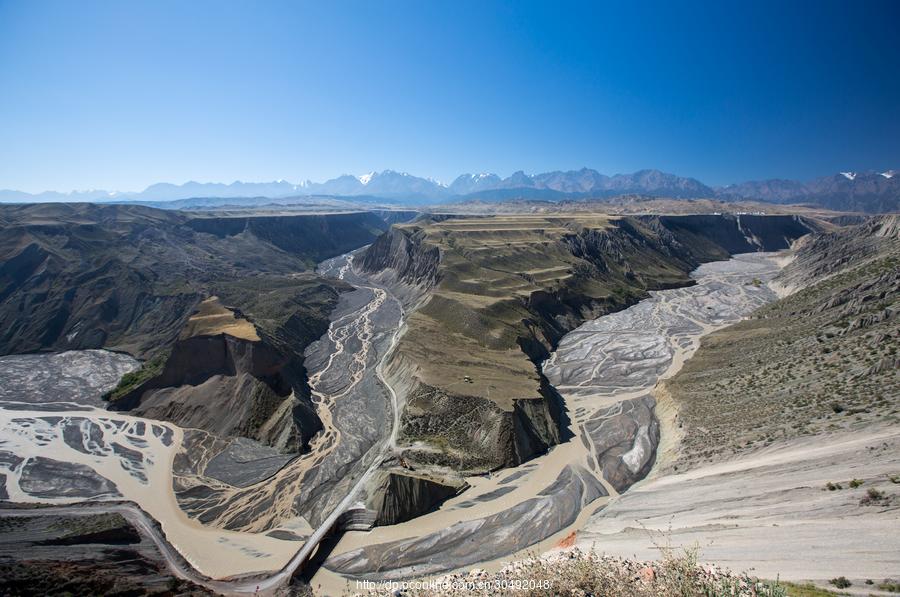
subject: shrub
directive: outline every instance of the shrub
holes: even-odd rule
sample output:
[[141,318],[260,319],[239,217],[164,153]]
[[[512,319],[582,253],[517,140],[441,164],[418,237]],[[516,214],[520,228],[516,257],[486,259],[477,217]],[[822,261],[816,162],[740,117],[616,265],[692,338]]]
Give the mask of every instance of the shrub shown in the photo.
[[852,584],[845,576],[841,576],[830,580],[829,583],[841,589],[847,588],[851,586]]
[[859,502],[859,506],[872,506],[887,503],[888,498],[883,491],[879,491],[873,487],[870,488]]
[[168,358],[168,352],[162,352],[142,364],[141,368],[135,371],[127,373],[123,375],[116,387],[103,395],[103,400],[113,402],[120,399],[138,387],[146,381],[160,374]]
[[[643,562],[602,555],[594,551],[583,552],[577,549],[544,557],[533,556],[523,561],[511,563],[497,573],[488,573],[482,570],[453,574],[438,580],[448,582],[480,584],[487,588],[465,593],[472,595],[497,595],[523,597],[544,597],[551,595],[562,597],[582,597],[589,595],[608,597],[788,597],[787,587],[776,581],[764,581],[712,567],[698,564],[699,551],[696,547],[677,551],[669,547],[660,547],[662,555],[661,561]],[[440,597],[461,594],[457,589],[437,589],[400,591],[404,597]],[[520,590],[497,588],[508,583],[540,579],[552,580],[552,587]]]

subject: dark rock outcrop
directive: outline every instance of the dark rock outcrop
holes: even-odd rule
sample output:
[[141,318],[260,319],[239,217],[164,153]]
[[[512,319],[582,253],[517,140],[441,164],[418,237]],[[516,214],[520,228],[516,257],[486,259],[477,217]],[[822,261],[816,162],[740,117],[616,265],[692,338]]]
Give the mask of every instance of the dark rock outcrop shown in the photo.
[[455,470],[475,473],[518,465],[546,451],[560,441],[560,410],[548,399],[522,399],[513,401],[513,410],[505,410],[489,399],[456,393],[418,383],[408,397],[401,423],[402,439],[410,443],[421,441],[444,448],[439,451],[410,449],[404,451],[404,457],[418,463],[450,467]]
[[366,272],[376,274],[389,271],[396,277],[396,281],[415,286],[430,288],[438,281],[439,274],[440,250],[435,246],[425,243],[425,234],[420,231],[403,232],[393,229],[377,238],[365,252],[362,259],[361,269]]
[[219,238],[234,237],[238,235],[250,235],[290,254],[299,256],[311,266],[322,260],[351,251],[369,243],[387,229],[387,223],[377,215],[369,212],[355,213],[233,217],[200,217],[189,220],[186,224],[195,231],[210,234]]
[[465,484],[460,486],[448,485],[424,477],[393,471],[383,472],[372,493],[373,497],[369,500],[372,509],[376,514],[374,523],[380,526],[396,524],[407,521],[437,509],[444,501],[456,495],[465,488]]
[[661,225],[672,233],[687,257],[697,261],[697,265],[702,262],[724,258],[734,254],[761,251],[776,251],[790,247],[791,242],[811,232],[818,230],[819,226],[813,220],[791,215],[755,215],[751,214],[731,215],[718,215],[650,216],[641,218],[646,221],[658,220]]
[[420,212],[412,210],[386,210],[388,209],[382,210],[375,209],[370,211],[378,216],[389,226],[394,224],[407,222],[418,216]]
[[306,397],[294,395],[293,388],[305,383],[303,367],[264,341],[250,341],[223,334],[211,336],[199,336],[178,340],[160,373],[111,405],[112,409],[129,411],[140,416],[170,421],[184,427],[198,428],[220,436],[239,436],[253,439],[287,452],[302,450],[322,426],[313,406]]
[[165,560],[151,538],[143,536],[137,527],[118,514],[93,514],[51,515],[34,510],[30,516],[0,517],[0,580],[3,595],[175,595],[189,596],[212,595],[209,591],[173,576],[168,569]]
[[[228,218],[198,218],[181,213],[130,205],[38,204],[0,206],[0,354],[69,349],[114,348],[145,358],[173,342],[199,300],[215,286],[250,284],[257,295],[266,290],[280,290],[291,274],[310,269],[315,262],[371,243],[387,226],[382,219],[371,213]],[[246,311],[250,305],[236,304]]]

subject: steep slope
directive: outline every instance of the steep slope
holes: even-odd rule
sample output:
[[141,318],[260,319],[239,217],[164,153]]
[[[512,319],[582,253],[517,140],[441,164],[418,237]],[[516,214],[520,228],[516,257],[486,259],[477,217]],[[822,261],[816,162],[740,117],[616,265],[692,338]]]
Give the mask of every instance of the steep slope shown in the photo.
[[26,511],[13,512],[20,516],[12,517],[7,510],[0,516],[3,532],[0,536],[0,576],[3,580],[3,591],[5,595],[144,595],[178,595],[196,597],[214,594],[203,588],[173,576],[158,548],[139,528],[118,514],[67,515],[31,515]]
[[[136,415],[175,422],[181,426],[205,430],[221,437],[239,436],[256,440],[285,452],[300,451],[322,426],[310,402],[301,357],[289,350],[279,350],[273,341],[246,320],[237,317],[219,304],[216,297],[204,301],[190,319],[156,374],[111,401],[110,409],[127,410]],[[302,398],[296,400],[295,391]]]
[[803,239],[794,261],[780,275],[783,284],[798,291],[758,311],[753,318],[709,336],[692,359],[666,386],[678,410],[679,427],[684,436],[680,455],[673,465],[681,470],[801,436],[838,433],[895,423],[900,407],[900,318],[900,226],[895,215]]
[[[321,425],[311,405],[303,361],[304,348],[327,330],[329,314],[346,285],[307,272],[318,260],[370,243],[388,224],[372,213],[251,217],[204,217],[135,206],[77,204],[12,206],[0,209],[0,353],[110,347],[148,360],[140,372],[127,376],[113,394],[115,407],[220,434],[253,438],[284,451],[300,451]],[[218,297],[212,313],[203,310],[213,296]]]
[[559,442],[567,427],[558,396],[536,368],[563,335],[589,318],[624,308],[646,296],[649,290],[690,284],[688,273],[703,261],[726,258],[732,252],[781,249],[810,229],[800,220],[789,216],[768,218],[688,217],[611,218],[600,214],[570,216],[439,217],[396,226],[372,245],[363,258],[362,267],[401,287],[397,294],[410,296],[413,310],[388,372],[406,394],[401,437],[405,458],[412,466],[474,473],[519,464]]
[[310,268],[320,261],[349,251],[369,243],[386,229],[385,222],[372,212],[342,214],[282,216],[212,217],[200,217],[189,220],[186,225],[198,232],[210,234],[219,239],[231,239],[249,235],[301,259]]

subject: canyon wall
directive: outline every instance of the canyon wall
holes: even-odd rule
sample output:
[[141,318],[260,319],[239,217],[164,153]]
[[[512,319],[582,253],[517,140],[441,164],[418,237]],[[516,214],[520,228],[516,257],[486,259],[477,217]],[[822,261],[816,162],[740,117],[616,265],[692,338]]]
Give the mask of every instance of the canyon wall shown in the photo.
[[693,284],[689,273],[703,262],[725,258],[734,253],[783,249],[817,225],[793,216],[652,216],[648,217],[558,216],[434,217],[395,226],[373,243],[358,262],[360,268],[409,295],[415,295],[405,332],[386,371],[404,398],[399,445],[407,467],[447,480],[517,465],[549,449],[567,436],[567,416],[558,394],[541,374],[539,366],[563,335],[589,319],[625,308],[648,296],[648,291]]

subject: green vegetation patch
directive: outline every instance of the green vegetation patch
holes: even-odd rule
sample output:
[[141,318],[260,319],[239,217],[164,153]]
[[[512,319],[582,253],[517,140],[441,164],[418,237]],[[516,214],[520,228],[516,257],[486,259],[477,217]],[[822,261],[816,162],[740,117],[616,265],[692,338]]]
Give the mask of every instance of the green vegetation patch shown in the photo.
[[116,513],[106,513],[104,514],[82,516],[62,517],[54,522],[49,527],[51,530],[61,532],[63,537],[72,537],[87,534],[91,534],[129,526],[129,524],[124,517]]
[[821,588],[811,583],[800,584],[782,581],[779,581],[779,585],[785,590],[788,597],[831,597],[840,594],[833,591]]
[[143,363],[140,369],[124,374],[116,387],[103,395],[103,399],[110,402],[115,402],[128,394],[150,379],[157,376],[161,373],[169,355],[169,351],[164,351],[159,353]]

